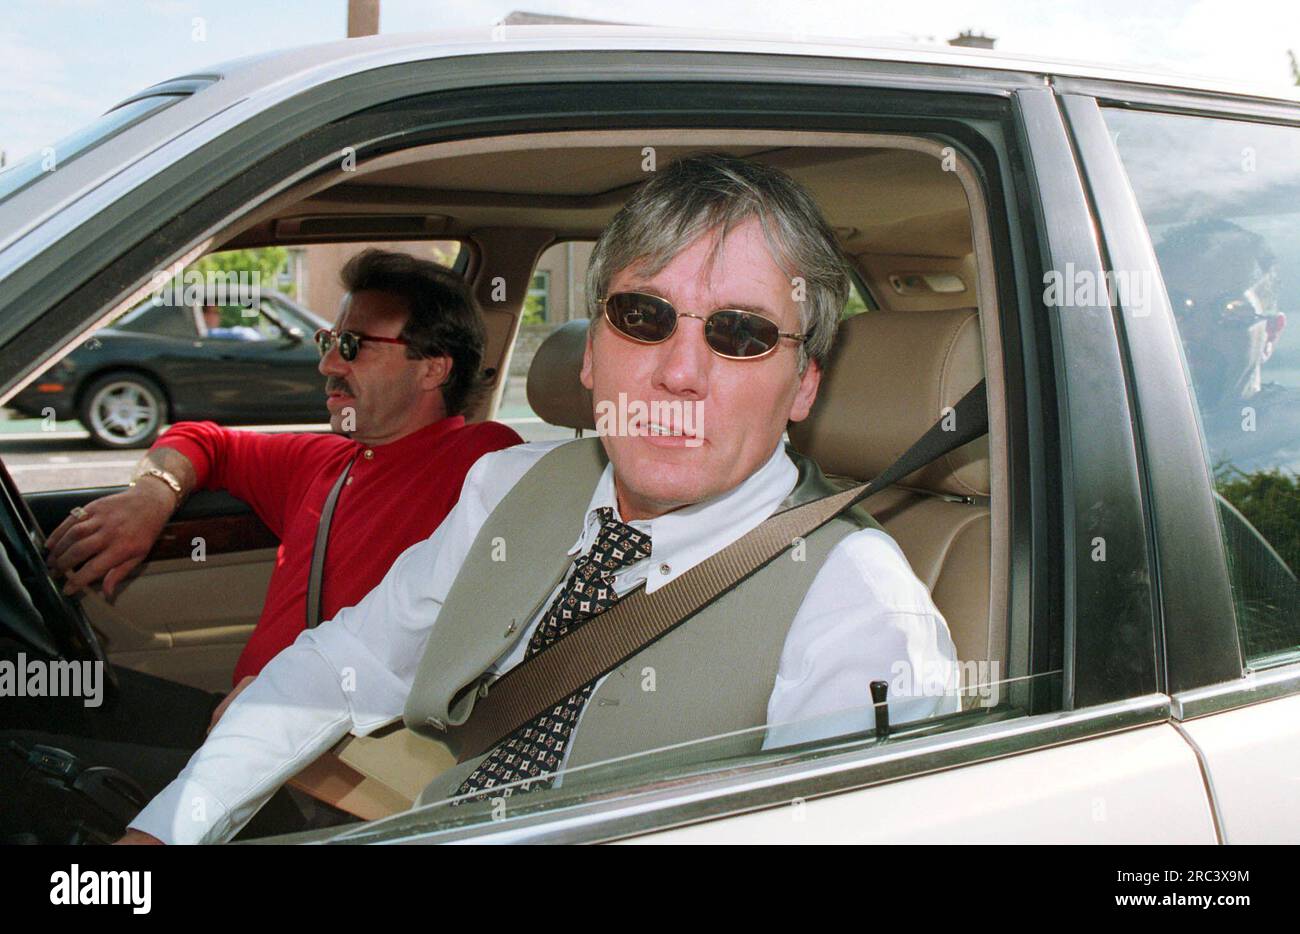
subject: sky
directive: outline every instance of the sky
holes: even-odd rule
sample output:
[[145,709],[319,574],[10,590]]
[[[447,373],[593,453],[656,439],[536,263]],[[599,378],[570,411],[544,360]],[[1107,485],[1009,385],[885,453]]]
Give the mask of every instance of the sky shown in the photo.
[[[493,25],[515,10],[642,24],[942,43],[965,29],[996,37],[998,51],[1152,67],[1273,86],[1292,83],[1287,49],[1300,53],[1300,3],[1295,0],[1054,0],[920,0],[904,5],[895,0],[792,0],[782,4],[749,0],[659,0],[641,4],[576,0],[381,0],[381,34]],[[246,55],[344,38],[347,0],[286,0],[270,3],[247,0],[0,0],[0,146],[9,164],[64,137],[136,91],[163,80]]]

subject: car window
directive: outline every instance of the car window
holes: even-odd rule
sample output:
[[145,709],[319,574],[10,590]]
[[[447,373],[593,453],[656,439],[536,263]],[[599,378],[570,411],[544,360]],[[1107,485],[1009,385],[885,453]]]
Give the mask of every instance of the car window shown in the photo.
[[1202,117],[1108,110],[1105,115],[1147,223],[1181,339],[1186,367],[1198,408],[1207,462],[1214,478],[1243,651],[1250,664],[1300,651],[1300,386],[1300,129]]
[[872,306],[870,306],[864,296],[864,292],[857,276],[852,276],[850,280],[850,292],[841,316],[842,320],[870,311]]
[[[1054,695],[1047,704],[1035,695],[1032,705],[1027,702],[1023,688],[1029,685],[1029,677],[1024,673],[1031,663],[1034,671],[1044,667],[1037,658],[1030,663],[1028,653],[1017,649],[1009,662],[1000,637],[1006,630],[993,631],[994,627],[1006,623],[1005,615],[1000,619],[994,617],[993,610],[1005,610],[1006,601],[989,599],[987,589],[973,588],[969,590],[964,586],[949,588],[946,596],[936,593],[936,600],[945,602],[952,607],[952,612],[943,611],[955,630],[959,616],[967,630],[981,637],[979,644],[969,652],[962,652],[962,660],[979,666],[969,678],[963,677],[963,683],[977,687],[995,684],[1006,685],[1002,703],[1007,704],[1010,716],[1023,716],[1030,711],[1039,712],[1049,706],[1058,707],[1062,694],[1058,672],[1052,673],[1057,679],[1045,693]],[[1007,562],[993,562],[991,571],[987,556],[998,540],[986,531],[991,523],[985,517],[991,499],[1001,508],[1003,489],[990,483],[991,494],[965,498],[952,497],[938,492],[905,491],[900,489],[892,511],[896,514],[910,513],[915,520],[911,527],[946,528],[949,520],[974,518],[976,523],[962,527],[974,529],[962,539],[975,562],[973,566],[954,567],[954,577],[960,577],[966,582],[992,579],[991,587],[1002,591],[1005,585],[1002,575],[1007,573]],[[580,290],[584,276],[580,271],[576,260],[561,272],[551,268],[545,284],[547,288],[545,318],[547,326],[553,326],[560,321],[559,314],[560,296],[568,303],[568,317],[583,317]],[[323,314],[331,314],[338,305],[323,299],[324,292],[318,290],[310,281],[306,288],[292,290],[295,300]],[[717,741],[717,747],[704,759],[716,764],[703,767],[709,771],[726,770],[734,753],[727,744],[728,736],[718,736],[704,742]],[[849,729],[829,735],[837,737],[848,735],[861,741],[864,730],[870,734],[870,707],[855,711],[858,720]],[[1012,640],[1018,645],[1028,645],[1029,621],[1022,605],[1016,609]],[[938,184],[956,175],[930,171],[934,166],[918,164],[917,169],[923,171],[924,184]],[[844,742],[853,741],[834,738],[828,743],[817,743],[817,750],[838,748]],[[936,725],[948,717],[962,717],[972,711],[955,711],[950,714],[939,714],[934,721]],[[910,547],[916,556],[925,555],[924,542],[913,542]],[[571,247],[575,252],[589,248],[589,244],[561,244],[560,250]],[[303,252],[334,250],[334,245],[305,247]],[[356,243],[338,247],[349,256],[360,248]],[[961,192],[962,197],[978,196],[977,189],[971,188]],[[996,259],[1010,262],[1009,255],[983,257],[990,262]],[[864,216],[870,216],[870,204],[858,206]],[[1001,380],[1000,369],[990,372],[990,380]],[[632,166],[639,166],[641,157],[637,155],[627,163]],[[1001,513],[994,511],[992,521],[1000,521]],[[1045,625],[1056,625],[1044,613]],[[1009,669],[1016,672],[1017,678],[1007,678]],[[919,163],[927,163],[920,155],[913,157]],[[865,315],[858,323],[864,323],[873,316]],[[900,523],[899,538],[907,529]],[[664,759],[665,763],[677,763],[676,759]],[[617,790],[619,783],[613,782],[610,787]],[[942,692],[941,696],[950,697],[952,692]],[[983,716],[987,712],[979,709],[976,714]],[[941,518],[935,519],[935,513],[942,513]],[[962,668],[963,675],[972,669]],[[1005,483],[1000,477],[995,483]],[[918,678],[924,675],[916,672]]]
[[523,324],[545,326],[547,333],[555,326],[574,319],[588,317],[585,286],[588,263],[595,242],[590,240],[571,240],[555,244],[545,250],[539,258],[532,277],[525,302]]
[[433,261],[454,270],[462,271],[469,251],[462,242],[455,240],[420,241],[327,243],[277,248],[283,255],[281,264],[272,275],[262,277],[263,291],[277,291],[332,325],[338,313],[344,293],[338,274],[347,261],[367,248],[374,248],[407,253],[421,259]]
[[111,325],[115,329],[134,333],[147,334],[184,339],[192,339],[198,336],[193,310],[189,307],[163,304],[156,304],[150,299],[130,311]]
[[281,330],[272,318],[265,314],[262,303],[245,305],[215,305],[205,306],[201,309],[208,339],[262,341],[279,339],[282,335]]
[[324,322],[317,323],[298,310],[292,307],[287,301],[276,299],[263,300],[261,307],[263,316],[279,325],[282,330],[297,329],[302,332],[303,336],[310,337],[318,327],[323,326]]

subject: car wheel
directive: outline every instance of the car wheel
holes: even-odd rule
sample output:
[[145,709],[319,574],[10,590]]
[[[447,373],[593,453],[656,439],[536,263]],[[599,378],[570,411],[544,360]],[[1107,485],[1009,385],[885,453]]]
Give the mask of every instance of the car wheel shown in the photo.
[[98,446],[115,449],[146,447],[157,437],[162,425],[166,408],[165,396],[160,386],[150,378],[136,373],[116,373],[99,377],[86,389],[80,409],[80,420]]

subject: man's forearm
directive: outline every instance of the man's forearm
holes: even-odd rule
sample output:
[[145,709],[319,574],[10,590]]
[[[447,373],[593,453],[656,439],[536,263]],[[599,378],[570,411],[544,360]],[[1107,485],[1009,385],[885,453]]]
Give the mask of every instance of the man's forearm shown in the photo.
[[178,777],[159,793],[128,826],[168,843],[211,843],[229,840],[282,784],[349,732],[352,723],[346,701],[333,667],[308,645],[299,643],[286,649],[238,696]]

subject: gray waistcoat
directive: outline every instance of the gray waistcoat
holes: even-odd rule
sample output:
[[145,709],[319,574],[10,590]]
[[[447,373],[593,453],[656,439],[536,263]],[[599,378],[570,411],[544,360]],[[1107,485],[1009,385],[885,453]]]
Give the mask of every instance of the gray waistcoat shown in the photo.
[[[728,752],[756,751],[762,744],[766,712],[787,630],[826,556],[843,537],[862,528],[880,528],[866,512],[855,507],[808,536],[802,548],[789,550],[608,675],[589,701],[572,739],[566,769],[710,736],[748,729],[729,743]],[[404,714],[408,727],[456,747],[456,726],[466,721],[491,664],[507,651],[565,575],[574,559],[567,554],[574,517],[582,516],[607,461],[599,439],[591,438],[559,446],[539,460],[506,495],[477,534],[431,632]],[[836,492],[813,462],[790,450],[800,477],[782,509]],[[434,780],[421,796],[421,803],[446,798],[481,760],[462,762]],[[581,772],[565,775],[568,786]]]

